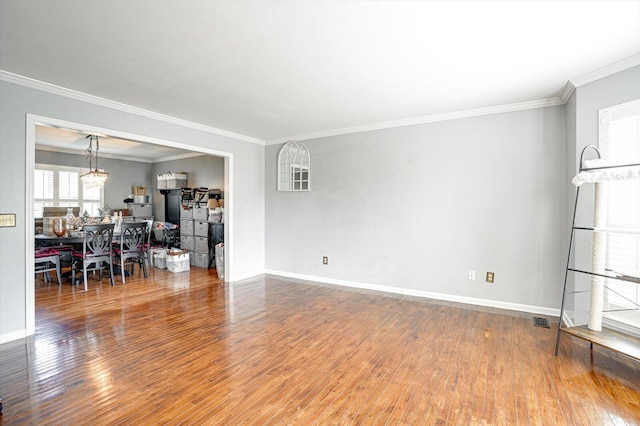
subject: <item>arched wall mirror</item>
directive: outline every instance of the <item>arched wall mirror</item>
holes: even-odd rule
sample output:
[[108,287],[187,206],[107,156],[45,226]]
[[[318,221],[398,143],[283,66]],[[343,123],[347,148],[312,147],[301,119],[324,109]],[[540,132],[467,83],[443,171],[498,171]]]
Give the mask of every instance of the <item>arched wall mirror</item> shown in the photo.
[[278,191],[310,191],[310,156],[308,148],[304,143],[296,141],[289,141],[281,149],[278,158]]

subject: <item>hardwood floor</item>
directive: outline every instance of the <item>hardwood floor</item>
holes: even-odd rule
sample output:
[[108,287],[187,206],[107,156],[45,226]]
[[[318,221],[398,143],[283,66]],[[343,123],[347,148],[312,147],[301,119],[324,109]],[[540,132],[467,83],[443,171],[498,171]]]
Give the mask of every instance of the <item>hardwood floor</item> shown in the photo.
[[640,424],[640,363],[595,346],[592,360],[587,342],[563,334],[559,357],[553,356],[557,319],[550,317],[551,329],[535,327],[529,314],[266,277],[228,285],[218,282],[215,270],[195,269],[178,275],[154,268],[148,280],[136,276],[111,288],[107,280],[90,282],[88,294],[68,285],[37,283],[36,336],[1,345],[0,394],[3,400],[2,424],[102,425],[107,424],[246,424],[539,425]]

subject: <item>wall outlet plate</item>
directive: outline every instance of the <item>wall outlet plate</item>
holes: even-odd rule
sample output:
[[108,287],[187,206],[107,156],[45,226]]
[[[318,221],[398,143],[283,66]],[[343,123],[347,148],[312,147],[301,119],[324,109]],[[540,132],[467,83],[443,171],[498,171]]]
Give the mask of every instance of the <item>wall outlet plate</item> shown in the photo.
[[0,227],[15,227],[16,225],[16,214],[0,214]]
[[469,270],[468,277],[469,280],[474,280],[476,279],[475,272],[474,270]]
[[323,256],[322,261],[323,265],[328,265],[328,258],[327,256]]
[[489,283],[493,283],[494,281],[494,273],[492,272],[487,272],[486,275],[486,282]]

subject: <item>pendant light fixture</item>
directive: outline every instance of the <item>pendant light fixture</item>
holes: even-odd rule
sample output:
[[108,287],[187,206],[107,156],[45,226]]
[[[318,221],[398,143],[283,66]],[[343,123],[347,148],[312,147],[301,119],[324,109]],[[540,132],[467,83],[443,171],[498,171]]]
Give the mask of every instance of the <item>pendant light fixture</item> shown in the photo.
[[[79,176],[84,187],[90,189],[103,188],[108,177],[108,173],[99,171],[98,168],[98,163],[99,141],[97,135],[88,135],[89,145],[87,149],[86,148],[87,159],[89,163],[89,172]],[[93,146],[95,140],[95,169],[93,169],[93,159],[94,155]]]

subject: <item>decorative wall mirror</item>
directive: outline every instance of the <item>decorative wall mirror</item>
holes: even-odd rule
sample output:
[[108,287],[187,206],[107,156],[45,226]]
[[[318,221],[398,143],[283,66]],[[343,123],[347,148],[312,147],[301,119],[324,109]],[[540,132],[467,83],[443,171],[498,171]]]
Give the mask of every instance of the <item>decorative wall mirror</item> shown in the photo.
[[296,141],[289,141],[281,149],[278,158],[278,191],[310,191],[310,156],[309,151],[304,143]]

